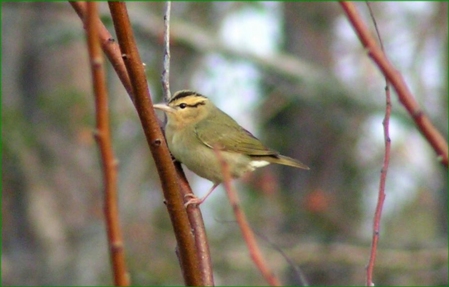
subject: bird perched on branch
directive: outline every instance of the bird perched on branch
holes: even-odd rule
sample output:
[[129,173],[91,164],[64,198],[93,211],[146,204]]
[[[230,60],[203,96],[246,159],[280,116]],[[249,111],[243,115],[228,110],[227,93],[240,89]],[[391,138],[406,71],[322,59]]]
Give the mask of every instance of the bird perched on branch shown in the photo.
[[233,178],[240,178],[243,174],[272,163],[290,166],[303,169],[310,169],[306,165],[295,159],[281,155],[277,152],[266,147],[254,136],[248,131],[242,127],[232,118],[214,105],[207,97],[190,90],[182,90],[175,93],[167,104],[155,104],[153,107],[166,113],[167,121],[165,132],[168,147],[175,159],[179,161],[196,174],[213,182],[213,185],[204,197],[200,198],[194,197],[185,202],[186,207],[191,204],[200,205],[224,179],[220,163],[213,149],[218,149],[223,159],[229,164],[230,173]]

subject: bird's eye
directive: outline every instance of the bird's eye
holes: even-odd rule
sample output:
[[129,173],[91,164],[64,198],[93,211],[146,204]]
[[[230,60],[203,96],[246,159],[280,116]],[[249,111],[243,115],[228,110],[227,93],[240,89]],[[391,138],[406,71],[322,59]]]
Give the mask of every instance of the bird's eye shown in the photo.
[[183,109],[187,107],[187,104],[186,103],[182,103],[178,106],[182,109]]

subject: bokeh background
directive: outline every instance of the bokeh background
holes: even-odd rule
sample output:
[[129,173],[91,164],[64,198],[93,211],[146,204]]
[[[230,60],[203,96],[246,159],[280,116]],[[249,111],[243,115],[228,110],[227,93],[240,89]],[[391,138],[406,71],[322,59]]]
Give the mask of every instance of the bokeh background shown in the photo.
[[[190,88],[208,96],[221,108],[272,148],[302,161],[312,167],[309,172],[281,166],[269,166],[235,181],[245,211],[270,266],[286,285],[298,285],[301,272],[311,285],[364,285],[372,231],[372,222],[384,149],[382,122],[385,106],[384,78],[366,55],[337,2],[174,2],[172,8],[171,91]],[[107,285],[112,283],[102,209],[102,180],[98,149],[93,137],[94,121],[93,99],[84,32],[81,22],[68,3],[2,3],[2,285]],[[447,217],[448,201],[447,170],[438,163],[434,154],[392,92],[393,110],[390,127],[392,151],[374,280],[375,285],[448,285]],[[183,283],[175,252],[175,239],[161,194],[160,183],[135,110],[112,68],[108,66],[108,83],[114,147],[119,163],[120,216],[124,235],[126,257],[133,285],[179,285]],[[446,2],[384,2],[371,4],[388,56],[405,78],[420,105],[444,136],[448,134],[448,38]],[[216,285],[260,285],[265,283],[251,261],[223,189],[219,187],[201,207],[208,232]],[[164,2],[133,2],[127,4],[154,102],[161,101],[161,84]],[[210,183],[185,170],[196,194],[202,195],[210,187]],[[106,3],[100,3],[101,15],[109,30],[113,31]],[[366,3],[356,4],[366,21],[373,29]]]

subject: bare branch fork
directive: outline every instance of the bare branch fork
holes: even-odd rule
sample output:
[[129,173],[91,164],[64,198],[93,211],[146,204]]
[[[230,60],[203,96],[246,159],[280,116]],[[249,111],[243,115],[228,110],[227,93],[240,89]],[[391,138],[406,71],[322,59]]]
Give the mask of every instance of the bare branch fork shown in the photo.
[[369,55],[391,84],[395,90],[400,101],[414,121],[416,125],[437,154],[437,158],[447,169],[448,165],[448,144],[446,140],[436,128],[422,110],[415,99],[400,73],[398,72],[387,58],[384,52],[379,47],[361,18],[354,4],[350,2],[343,2],[339,2],[356,32],[362,44],[368,52]]
[[[212,267],[204,222],[199,208],[188,208],[187,212],[190,223],[190,227],[185,224],[179,224],[180,220],[174,225],[175,235],[178,235],[178,230],[182,228],[181,237],[186,239],[187,233],[191,231],[193,233],[196,251],[187,239],[183,240],[181,245],[178,249],[179,255],[185,258],[180,261],[182,271],[187,285],[213,285]],[[98,36],[100,40],[101,47],[108,58],[138,111],[135,96],[135,92],[132,84],[119,47],[117,43],[103,24],[97,15],[95,20],[98,24]],[[182,195],[192,193],[191,189],[180,164],[176,162],[175,164],[177,180],[173,180],[166,172],[159,172],[163,184],[164,192],[166,187],[163,182],[178,182]],[[87,7],[85,2],[69,2],[86,27],[86,11]],[[158,157],[154,157],[156,166],[164,170],[171,170],[172,161],[161,161]],[[150,149],[160,146],[162,150],[166,145],[159,141],[160,137],[153,142],[155,145],[150,144]],[[142,125],[145,131],[149,129],[154,130],[154,126],[149,127],[148,122],[142,121]],[[191,266],[196,266],[199,264],[193,263],[186,267],[183,264],[190,262],[199,262],[200,269],[196,269]],[[175,209],[179,212],[176,214],[182,217],[183,210]],[[168,45],[169,34],[166,35],[166,45]],[[156,117],[159,126],[163,125]],[[198,274],[192,276],[191,272],[197,272]],[[167,20],[167,32],[170,24]],[[192,252],[198,254],[192,258]],[[203,284],[202,284],[198,277],[202,277]],[[167,207],[170,214],[172,209]],[[169,9],[166,13],[169,17]],[[143,70],[137,71],[143,74]],[[163,64],[169,65],[168,61]],[[147,109],[152,111],[152,107]],[[171,184],[169,188],[174,188]],[[191,261],[186,259],[191,257]],[[164,196],[166,199],[171,197]],[[191,251],[186,253],[186,250]],[[147,96],[149,99],[149,92]]]

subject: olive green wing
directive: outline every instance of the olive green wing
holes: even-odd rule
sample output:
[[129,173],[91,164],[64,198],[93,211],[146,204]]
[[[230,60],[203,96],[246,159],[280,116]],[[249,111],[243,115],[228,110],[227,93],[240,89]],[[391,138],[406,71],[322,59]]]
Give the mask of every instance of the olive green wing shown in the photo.
[[206,119],[197,124],[195,128],[195,132],[198,138],[202,143],[211,148],[217,148],[224,151],[230,151],[245,154],[249,156],[278,156],[277,152],[269,149],[262,144],[258,139],[227,115],[221,115],[223,116]]

